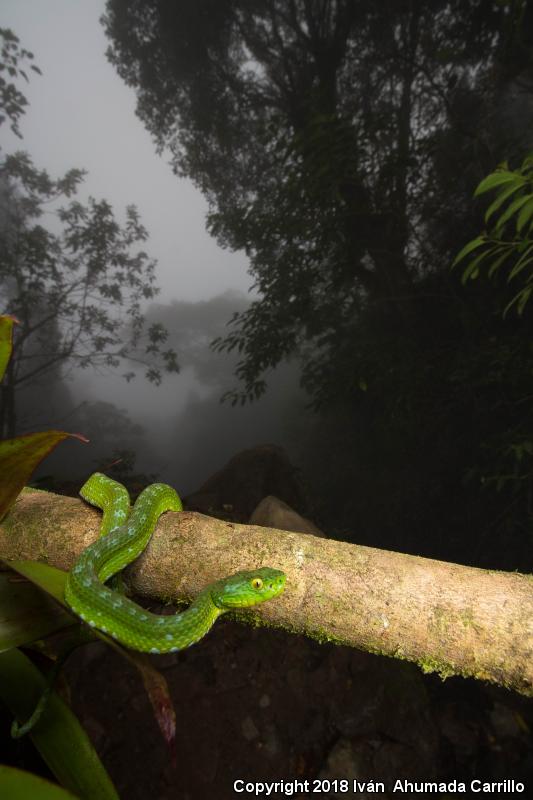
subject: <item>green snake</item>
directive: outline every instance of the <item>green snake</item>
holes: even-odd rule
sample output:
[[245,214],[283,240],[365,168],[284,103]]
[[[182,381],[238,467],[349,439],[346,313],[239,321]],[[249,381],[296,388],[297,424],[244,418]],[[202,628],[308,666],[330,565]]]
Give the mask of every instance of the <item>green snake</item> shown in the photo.
[[106,586],[105,582],[134,560],[145,549],[160,516],[167,511],[182,511],[182,503],[176,491],[166,484],[154,483],[142,491],[129,515],[129,496],[125,487],[100,473],[94,473],[81,488],[80,495],[89,503],[103,510],[104,514],[99,539],[84,550],[67,577],[65,588],[65,600],[74,613],[89,625],[107,634],[131,649],[153,653],[175,652],[196,643],[209,631],[218,617],[228,611],[259,604],[280,594],[285,587],[285,574],[279,570],[266,567],[239,572],[210,584],[202,591],[185,611],[171,615],[156,615],[146,610],[122,594]]

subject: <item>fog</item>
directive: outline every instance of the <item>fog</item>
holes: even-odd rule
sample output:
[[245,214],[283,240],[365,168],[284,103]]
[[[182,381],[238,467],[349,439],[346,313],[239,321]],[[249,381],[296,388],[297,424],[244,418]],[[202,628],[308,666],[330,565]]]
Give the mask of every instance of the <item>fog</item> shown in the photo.
[[[239,386],[233,374],[237,359],[234,355],[213,353],[209,345],[210,341],[227,330],[227,321],[233,312],[244,310],[250,302],[246,295],[230,290],[216,297],[196,303],[175,301],[167,305],[157,304],[148,309],[147,317],[161,320],[169,331],[169,344],[179,350],[180,374],[165,376],[160,386],[155,386],[144,379],[142,369],[129,384],[117,373],[76,372],[65,384],[69,397],[60,396],[48,422],[91,437],[90,446],[68,441],[41,465],[37,477],[51,473],[81,475],[91,471],[102,457],[110,462],[114,453],[120,450],[135,450],[135,471],[157,477],[178,487],[183,495],[192,492],[239,450],[259,444],[271,442],[284,446],[297,462],[298,458],[301,427],[313,414],[307,409],[308,399],[299,386],[299,372],[296,366],[287,362],[269,374],[269,388],[263,397],[251,404],[232,406],[229,401],[220,402],[224,392]],[[29,391],[25,413],[29,420],[35,420],[34,391]]]
[[209,340],[228,331],[226,325],[233,312],[245,309],[254,296],[244,254],[223,250],[205,230],[206,200],[190,181],[174,176],[165,153],[157,155],[154,143],[135,114],[135,93],[126,87],[104,55],[108,43],[99,22],[105,2],[72,3],[67,0],[24,0],[5,0],[1,23],[15,32],[24,48],[32,51],[43,76],[34,75],[22,88],[29,104],[21,123],[22,141],[13,135],[6,124],[1,129],[2,151],[28,150],[35,164],[57,178],[73,166],[88,170],[79,197],[83,201],[90,196],[108,199],[120,218],[127,203],[136,205],[150,236],[145,249],[157,260],[158,302],[144,307],[149,321],[163,321],[170,333],[169,344],[177,350],[180,375],[165,375],[161,387],[149,383],[138,368],[136,379],[127,384],[119,370],[63,370],[54,384],[35,384],[20,396],[19,426],[27,432],[50,425],[83,434],[91,439],[89,445],[67,440],[39,468],[35,477],[53,474],[79,479],[121,449],[135,451],[135,470],[175,483],[182,493],[192,491],[239,449],[270,440],[291,447],[288,417],[305,404],[296,369],[287,364],[275,372],[267,395],[252,406],[244,408],[219,403],[222,392],[238,385],[232,375],[237,359],[209,351]]

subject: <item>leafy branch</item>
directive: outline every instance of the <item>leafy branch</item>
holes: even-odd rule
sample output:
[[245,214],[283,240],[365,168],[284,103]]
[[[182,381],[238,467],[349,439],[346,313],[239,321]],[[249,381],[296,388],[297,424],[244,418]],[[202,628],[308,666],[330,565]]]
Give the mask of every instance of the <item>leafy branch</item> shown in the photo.
[[487,209],[484,218],[487,229],[464,246],[453,262],[453,267],[470,257],[463,270],[462,283],[478,278],[482,270],[486,270],[489,278],[493,278],[503,267],[507,273],[507,282],[511,284],[519,275],[523,285],[505,306],[504,317],[514,305],[521,316],[533,290],[533,154],[529,154],[524,160],[520,168],[513,170],[509,169],[507,162],[502,163],[497,169],[482,180],[475,190],[475,197],[494,190],[496,197]]
[[[19,120],[26,110],[28,102],[23,93],[7,77],[17,79],[19,75],[27,82],[29,81],[27,72],[19,66],[19,61],[31,62],[34,57],[31,52],[19,46],[19,39],[12,30],[0,27],[0,38],[1,42],[0,55],[0,125],[9,118],[12,132],[19,138],[23,138],[18,126]],[[29,68],[34,72],[41,75],[41,70],[34,64],[29,64]]]

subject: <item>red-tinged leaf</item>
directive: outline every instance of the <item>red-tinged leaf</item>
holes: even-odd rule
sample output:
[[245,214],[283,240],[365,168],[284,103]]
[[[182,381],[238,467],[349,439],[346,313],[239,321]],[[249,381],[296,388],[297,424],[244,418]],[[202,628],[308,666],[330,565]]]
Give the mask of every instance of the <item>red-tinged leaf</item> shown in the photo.
[[175,744],[176,716],[168,684],[165,678],[153,665],[147,655],[127,649],[95,628],[90,631],[104,641],[128,661],[137,668],[140,673],[144,686],[153,709],[155,718],[170,752],[172,765],[175,766],[176,761]]
[[15,501],[20,492],[39,463],[62,441],[66,438],[76,438],[83,442],[89,441],[80,434],[72,434],[61,431],[51,430],[19,436],[10,440],[0,441],[0,522]]
[[0,382],[2,379],[11,355],[12,349],[13,325],[16,324],[20,324],[18,319],[12,315],[4,315],[0,317]]
[[120,648],[124,656],[139,670],[154,713],[155,718],[170,751],[172,764],[174,767],[176,762],[175,743],[176,716],[168,684],[165,678],[152,664],[146,655]]

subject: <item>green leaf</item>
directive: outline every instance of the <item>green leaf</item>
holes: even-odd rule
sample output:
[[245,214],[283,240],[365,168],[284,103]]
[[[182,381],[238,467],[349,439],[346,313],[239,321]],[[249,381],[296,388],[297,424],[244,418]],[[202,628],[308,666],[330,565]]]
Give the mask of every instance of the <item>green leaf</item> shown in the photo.
[[516,199],[506,210],[499,219],[496,224],[496,230],[501,229],[512,216],[519,209],[532,198],[532,194],[527,194]]
[[75,624],[72,616],[61,609],[54,601],[50,599],[29,582],[11,572],[0,572],[0,652],[35,641],[61,629]]
[[69,437],[76,438],[83,442],[88,442],[86,438],[79,434],[72,434],[61,431],[51,430],[21,436],[8,440],[0,441],[0,474],[2,478],[0,485],[0,522],[14,502],[36,467],[60,442]]
[[517,310],[519,317],[523,312],[524,308],[532,292],[533,287],[528,286],[515,295],[505,308],[503,314],[504,319],[508,312],[512,307],[513,305],[517,304]]
[[[82,798],[97,798],[101,800],[118,800],[118,796],[110,779],[87,735],[72,712],[56,693],[52,693],[39,721],[29,734],[46,763],[63,786]],[[25,722],[32,713],[46,685],[45,678],[29,659],[16,648],[0,654],[0,697],[20,723]]]
[[11,767],[0,765],[0,797],[7,798],[11,800],[53,800],[75,800],[75,795],[56,785],[38,776],[28,772]]
[[502,191],[498,194],[496,198],[486,211],[484,219],[486,223],[495,211],[515,192],[519,189],[522,188],[522,184],[515,184]]
[[463,285],[470,279],[476,279],[479,274],[479,265],[482,260],[493,252],[495,252],[493,248],[490,248],[480,254],[471,262],[465,267],[461,280]]
[[526,224],[533,216],[533,196],[529,194],[530,200],[522,208],[518,217],[517,222],[516,228],[518,235],[522,230]]
[[497,270],[509,255],[511,255],[513,251],[512,247],[508,247],[503,254],[498,257],[491,265],[488,271],[488,277],[491,278],[495,274]]
[[518,305],[518,313],[520,317],[523,312],[525,306],[529,299],[531,295],[533,290],[533,286],[528,286],[521,291],[519,296]]
[[533,243],[531,243],[523,253],[519,260],[514,266],[511,271],[508,277],[508,282],[512,280],[517,274],[519,274],[532,259],[533,247]]
[[493,173],[492,173],[481,181],[474,192],[474,196],[478,196],[502,184],[513,182],[522,185],[525,183],[524,179],[513,171],[499,170]]
[[11,315],[2,315],[0,318],[0,382],[2,379],[11,355],[12,349],[13,325],[15,324],[20,324],[18,319]]
[[471,252],[478,247],[486,243],[487,241],[486,237],[487,236],[483,235],[476,238],[465,245],[456,257],[452,264],[452,268]]

